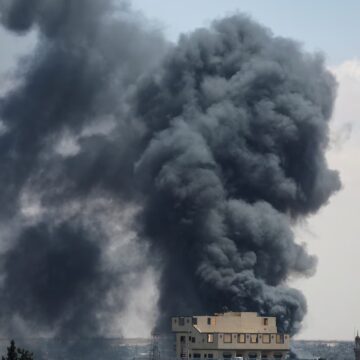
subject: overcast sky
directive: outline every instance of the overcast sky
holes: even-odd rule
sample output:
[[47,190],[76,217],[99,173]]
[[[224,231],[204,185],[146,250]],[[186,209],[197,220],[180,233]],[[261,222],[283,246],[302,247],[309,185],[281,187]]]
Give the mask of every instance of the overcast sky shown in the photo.
[[[273,30],[276,35],[293,38],[301,42],[310,51],[321,51],[325,54],[328,66],[338,79],[339,85],[338,97],[332,123],[332,147],[328,153],[329,164],[340,171],[343,184],[343,190],[332,198],[330,203],[306,223],[299,225],[296,230],[298,241],[307,243],[310,251],[319,257],[318,273],[311,279],[295,279],[293,285],[302,289],[307,296],[309,307],[303,330],[298,337],[305,339],[352,339],[355,328],[360,328],[360,284],[358,280],[360,248],[360,223],[358,219],[360,212],[360,133],[359,128],[360,108],[360,55],[359,24],[360,2],[356,0],[339,1],[335,0],[299,1],[277,0],[184,0],[180,1],[158,0],[133,0],[134,7],[140,10],[163,30],[168,38],[175,41],[181,32],[186,32],[201,26],[206,26],[214,19],[237,11],[244,12]],[[0,85],[6,86],[6,74],[12,67],[16,58],[25,53],[33,46],[36,37],[33,33],[25,37],[16,37],[0,29]]]

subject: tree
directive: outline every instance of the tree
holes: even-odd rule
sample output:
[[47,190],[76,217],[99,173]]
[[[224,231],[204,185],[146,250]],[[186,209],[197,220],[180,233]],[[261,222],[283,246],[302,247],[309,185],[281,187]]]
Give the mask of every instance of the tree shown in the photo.
[[2,356],[2,360],[34,360],[33,353],[32,353],[27,350],[19,348],[16,348],[15,341],[11,339],[10,345],[7,349],[7,353],[6,357]]

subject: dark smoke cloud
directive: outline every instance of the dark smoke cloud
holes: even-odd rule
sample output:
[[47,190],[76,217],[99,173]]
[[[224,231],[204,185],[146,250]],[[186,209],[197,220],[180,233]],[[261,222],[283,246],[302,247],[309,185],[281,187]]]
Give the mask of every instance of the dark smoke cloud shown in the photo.
[[312,275],[317,259],[308,255],[304,247],[295,243],[290,221],[316,211],[340,185],[338,174],[327,167],[324,152],[328,142],[328,121],[331,114],[336,84],[331,75],[325,70],[321,56],[304,54],[296,43],[285,39],[273,37],[269,31],[243,17],[235,16],[214,23],[210,30],[200,30],[181,38],[178,45],[164,60],[162,68],[140,84],[137,107],[139,114],[148,127],[148,144],[137,164],[137,171],[147,196],[141,221],[144,225],[144,232],[152,241],[155,253],[160,247],[164,260],[160,305],[166,315],[183,311],[213,312],[225,306],[235,310],[253,310],[277,316],[282,330],[292,333],[296,332],[306,311],[306,301],[299,291],[287,287],[285,282],[291,274]]
[[318,210],[340,186],[338,174],[328,168],[324,155],[328,142],[328,125],[335,94],[335,82],[324,66],[322,56],[304,53],[299,45],[289,40],[275,37],[266,29],[243,16],[230,17],[214,23],[210,29],[202,29],[182,37],[177,45],[170,45],[126,3],[116,5],[106,0],[53,1],[41,0],[3,0],[0,4],[1,21],[7,28],[20,33],[35,28],[40,35],[37,47],[18,70],[19,84],[0,99],[0,117],[4,130],[0,138],[0,197],[3,204],[0,221],[11,225],[11,230],[3,233],[1,263],[1,287],[2,328],[17,332],[17,324],[62,335],[106,334],[105,328],[125,307],[127,293],[139,283],[145,268],[156,267],[160,272],[159,328],[165,328],[171,314],[217,312],[224,307],[276,315],[282,330],[296,333],[306,312],[306,301],[300,292],[285,285],[291,275],[313,275],[317,260],[294,241],[293,222]]

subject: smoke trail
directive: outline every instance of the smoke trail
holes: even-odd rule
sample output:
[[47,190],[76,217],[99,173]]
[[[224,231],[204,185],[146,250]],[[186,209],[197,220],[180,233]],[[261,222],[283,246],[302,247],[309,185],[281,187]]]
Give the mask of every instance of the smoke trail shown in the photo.
[[324,152],[328,142],[328,120],[331,115],[336,84],[331,75],[325,70],[321,56],[305,54],[295,42],[274,37],[269,31],[242,16],[234,16],[214,23],[210,30],[203,29],[182,37],[178,45],[164,61],[158,72],[144,81],[139,88],[138,113],[148,126],[148,144],[137,164],[137,172],[147,195],[141,221],[145,235],[151,239],[155,253],[161,251],[163,262],[160,307],[166,315],[181,312],[208,312],[220,310],[223,306],[236,310],[250,310],[276,315],[282,330],[293,333],[298,330],[306,310],[306,303],[302,293],[286,286],[286,281],[291,274],[312,275],[317,259],[307,254],[304,247],[295,243],[290,221],[317,211],[340,186],[338,174],[327,167]]
[[178,44],[171,46],[124,2],[116,6],[109,0],[50,1],[44,0],[5,0],[0,5],[1,21],[9,29],[22,33],[35,26],[39,33],[39,43],[35,52],[19,70],[20,84],[0,99],[0,116],[3,130],[0,139],[0,197],[3,204],[0,220],[11,230],[3,233],[1,262],[2,280],[1,287],[2,327],[6,329],[35,328],[60,334],[84,335],[104,333],[114,317],[124,309],[128,292],[142,282],[141,276],[149,267],[160,270],[159,289],[160,327],[164,327],[172,314],[218,311],[224,306],[236,310],[247,310],[276,315],[283,331],[296,332],[306,311],[306,303],[302,293],[285,285],[290,275],[312,275],[317,261],[294,241],[291,222],[317,211],[340,186],[338,174],[328,169],[324,155],[328,141],[328,121],[331,115],[336,83],[324,66],[321,56],[307,54],[293,41],[275,37],[266,29],[242,16],[229,17],[181,38]]
[[0,300],[2,311],[0,316],[3,333],[15,332],[53,334],[70,337],[110,334],[127,305],[129,292],[141,284],[144,273],[149,274],[149,264],[143,262],[148,246],[139,242],[133,230],[133,218],[138,208],[132,187],[133,161],[144,126],[131,117],[128,98],[137,79],[157,63],[167,47],[160,33],[152,28],[124,2],[115,6],[108,0],[53,1],[41,0],[1,1],[0,9],[2,23],[13,31],[24,32],[33,27],[38,31],[39,41],[34,53],[21,63],[16,81],[19,85],[0,99],[0,118],[4,129],[0,138],[0,196],[2,203],[0,222],[7,232],[2,231],[1,264],[2,278]]

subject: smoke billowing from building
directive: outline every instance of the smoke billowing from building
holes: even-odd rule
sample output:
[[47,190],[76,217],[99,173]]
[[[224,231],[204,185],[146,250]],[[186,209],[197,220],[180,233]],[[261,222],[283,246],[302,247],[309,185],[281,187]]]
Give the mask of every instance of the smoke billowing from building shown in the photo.
[[256,311],[277,316],[281,329],[293,333],[297,331],[306,311],[306,302],[300,291],[287,287],[286,280],[293,275],[313,275],[317,260],[293,239],[292,223],[317,211],[341,185],[336,171],[329,170],[324,155],[328,142],[328,122],[331,115],[336,88],[334,79],[325,68],[321,56],[304,53],[296,42],[273,36],[270,31],[243,16],[238,15],[214,22],[210,29],[201,29],[181,37],[176,45],[170,44],[126,3],[116,5],[106,0],[53,1],[41,0],[4,0],[0,6],[2,24],[11,30],[20,33],[36,28],[39,34],[37,48],[19,66],[16,85],[0,99],[0,117],[3,130],[0,139],[0,165],[2,242],[0,303],[3,329],[16,331],[33,327],[62,335],[104,334],[115,315],[125,309],[130,289],[141,283],[143,273],[152,269],[158,273],[160,327],[164,327],[170,315],[181,313],[206,313],[223,309]]

